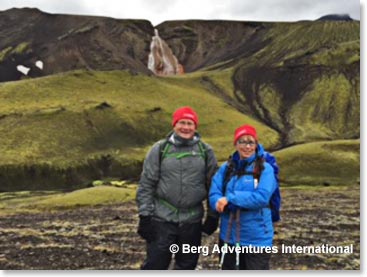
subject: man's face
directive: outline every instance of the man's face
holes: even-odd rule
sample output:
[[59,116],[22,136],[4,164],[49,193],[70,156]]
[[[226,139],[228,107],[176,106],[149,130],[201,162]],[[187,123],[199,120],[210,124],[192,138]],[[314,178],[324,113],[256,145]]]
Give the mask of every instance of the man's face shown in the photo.
[[173,129],[176,133],[176,134],[185,139],[189,139],[193,138],[194,135],[196,130],[196,127],[195,122],[189,119],[182,119],[178,121],[177,122]]

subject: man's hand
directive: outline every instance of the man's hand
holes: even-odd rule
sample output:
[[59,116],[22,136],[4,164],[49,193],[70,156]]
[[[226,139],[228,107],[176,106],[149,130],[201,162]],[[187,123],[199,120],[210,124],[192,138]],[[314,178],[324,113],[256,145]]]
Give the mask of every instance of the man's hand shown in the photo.
[[218,227],[219,221],[219,217],[215,217],[208,215],[205,220],[203,225],[202,226],[202,231],[208,235],[210,235],[214,233]]
[[156,233],[153,223],[152,225],[152,220],[150,216],[139,216],[139,222],[138,229],[137,233],[144,239],[148,242],[154,241],[156,237]]

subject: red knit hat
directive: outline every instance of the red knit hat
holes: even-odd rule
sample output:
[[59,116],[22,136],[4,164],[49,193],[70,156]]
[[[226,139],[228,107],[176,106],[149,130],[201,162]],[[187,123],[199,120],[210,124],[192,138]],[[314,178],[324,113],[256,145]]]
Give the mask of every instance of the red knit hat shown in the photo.
[[236,144],[237,140],[244,135],[249,135],[255,138],[256,141],[257,139],[257,135],[256,130],[253,126],[247,125],[243,125],[235,130],[234,137],[234,144]]
[[198,121],[198,117],[195,111],[191,108],[187,106],[186,107],[182,107],[176,110],[173,114],[172,126],[175,126],[177,122],[178,121],[182,119],[189,119],[193,121],[197,127],[199,122]]

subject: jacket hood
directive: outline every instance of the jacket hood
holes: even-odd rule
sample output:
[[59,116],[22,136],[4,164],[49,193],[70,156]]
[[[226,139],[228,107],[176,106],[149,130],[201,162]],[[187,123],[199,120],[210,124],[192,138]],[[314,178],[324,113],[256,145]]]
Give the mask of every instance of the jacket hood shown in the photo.
[[201,138],[201,136],[196,131],[192,139],[185,139],[181,137],[176,133],[173,131],[169,133],[167,137],[168,141],[170,141],[173,145],[180,146],[187,146],[196,144]]

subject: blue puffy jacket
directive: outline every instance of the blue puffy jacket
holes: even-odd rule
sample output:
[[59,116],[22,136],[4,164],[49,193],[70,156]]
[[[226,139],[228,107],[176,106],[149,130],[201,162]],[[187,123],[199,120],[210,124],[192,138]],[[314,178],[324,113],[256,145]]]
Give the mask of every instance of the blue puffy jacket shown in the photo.
[[[224,179],[227,166],[227,161],[219,169],[213,178],[209,194],[210,207],[214,210],[217,202],[221,197],[226,196],[232,211],[241,207],[240,221],[240,246],[272,246],[274,233],[269,202],[271,196],[276,188],[276,182],[272,166],[264,161],[264,169],[261,174],[260,181],[255,189],[254,177],[251,175],[244,175],[240,177],[236,175],[232,176],[227,185],[225,194],[223,194]],[[240,160],[239,155],[236,151],[232,158],[237,171],[246,166],[245,170],[248,172],[253,172],[256,155],[263,156],[264,152],[263,147],[259,144],[257,153],[246,159]],[[229,212],[225,212],[221,214],[220,237],[225,242],[229,218]],[[235,245],[237,241],[236,234],[236,223],[233,219],[230,238],[228,243]]]

